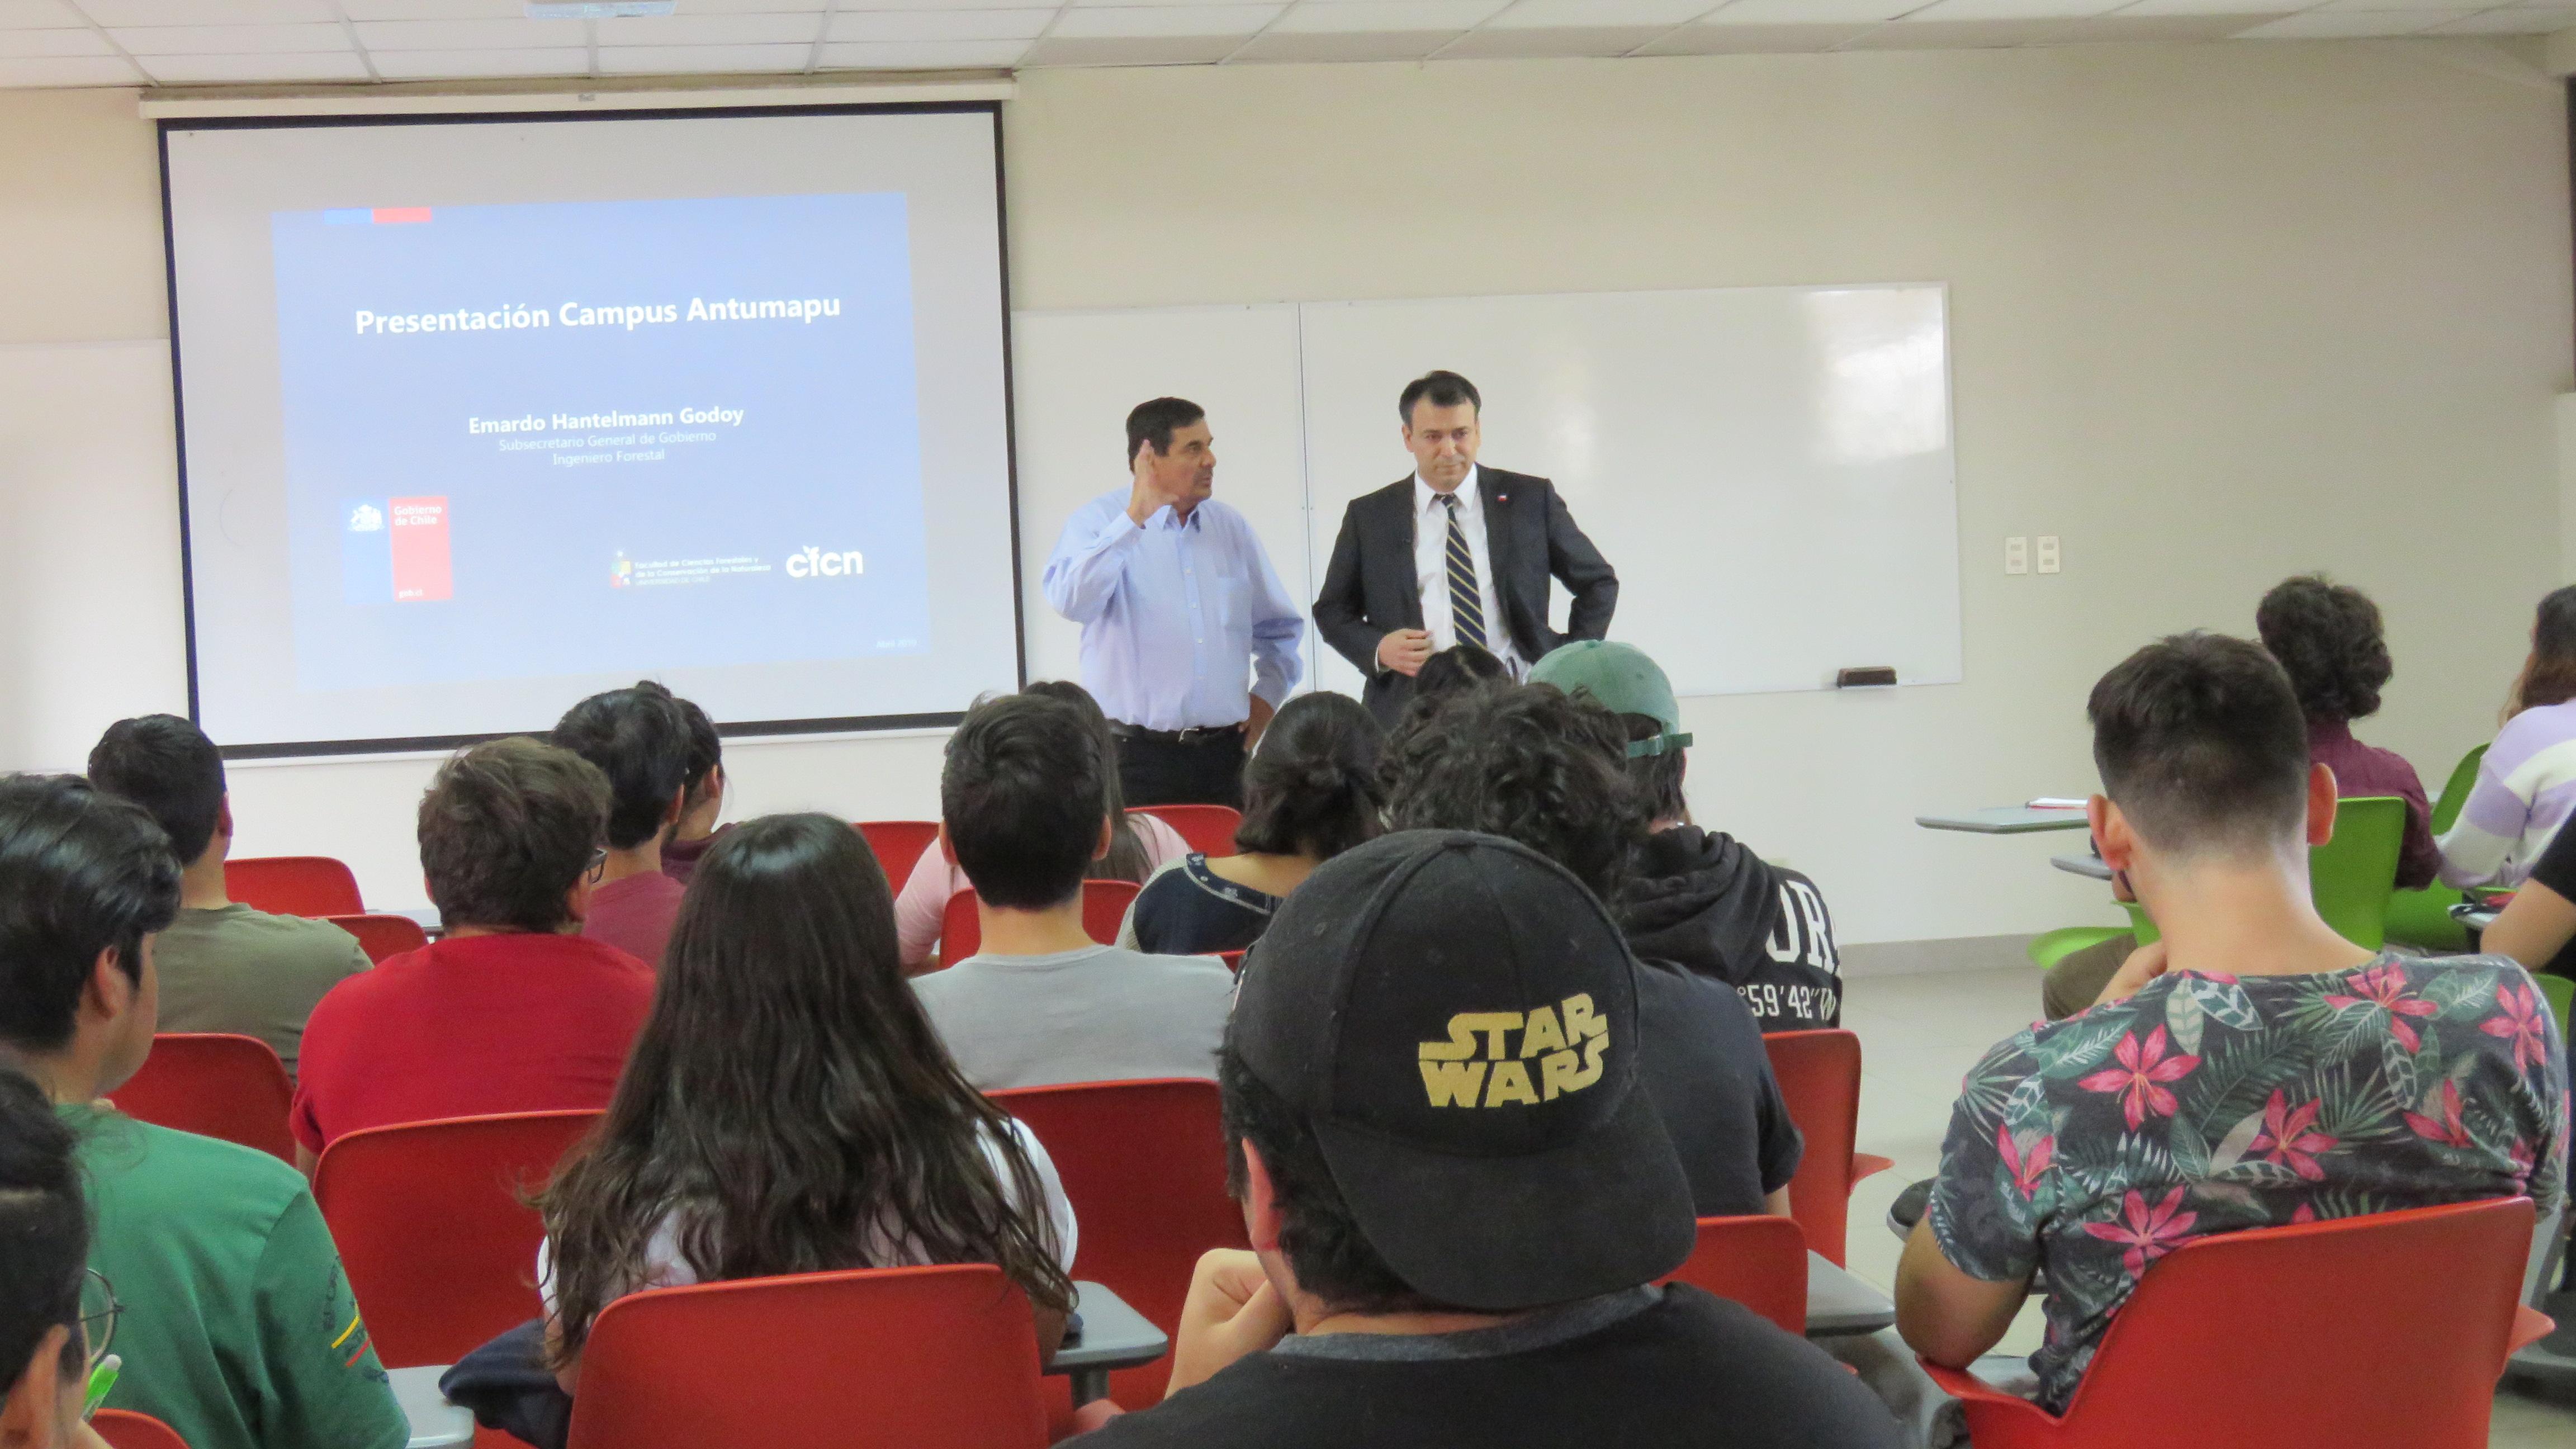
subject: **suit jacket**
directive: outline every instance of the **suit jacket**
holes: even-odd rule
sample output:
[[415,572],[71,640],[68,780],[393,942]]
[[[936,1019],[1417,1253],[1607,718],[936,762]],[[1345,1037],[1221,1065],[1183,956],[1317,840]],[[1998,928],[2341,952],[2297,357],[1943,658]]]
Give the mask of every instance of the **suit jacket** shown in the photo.
[[[1549,480],[1480,466],[1479,479],[1491,571],[1508,635],[1522,660],[1533,663],[1567,639],[1603,638],[1615,608],[1619,584],[1614,570],[1576,525]],[[1412,679],[1377,665],[1379,640],[1394,630],[1424,628],[1416,554],[1415,479],[1408,477],[1349,502],[1313,614],[1321,636],[1368,678],[1363,700],[1382,724],[1392,727],[1412,695]],[[1564,582],[1572,597],[1568,631],[1561,635],[1548,626],[1550,576]]]

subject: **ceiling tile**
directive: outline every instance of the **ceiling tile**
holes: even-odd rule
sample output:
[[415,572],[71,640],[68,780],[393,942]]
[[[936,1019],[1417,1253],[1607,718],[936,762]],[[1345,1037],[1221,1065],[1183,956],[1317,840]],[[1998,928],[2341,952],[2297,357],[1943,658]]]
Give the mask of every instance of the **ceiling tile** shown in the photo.
[[1025,40],[1041,34],[1057,12],[1052,8],[1015,8],[896,12],[841,12],[833,18],[826,38],[831,41],[868,42],[969,41]]
[[379,21],[357,22],[353,27],[362,46],[369,50],[436,50],[453,51],[587,45],[583,22],[566,20],[522,20]]
[[545,48],[437,50],[370,50],[370,57],[377,71],[388,80],[470,78],[512,76],[576,76],[589,74],[589,52],[583,47],[553,47]]
[[63,0],[0,0],[0,28],[63,28],[84,27],[87,23],[84,17]]
[[848,70],[979,69],[1006,68],[1016,65],[1029,48],[1026,39],[991,40],[829,43],[822,46],[821,65],[826,68]]
[[1983,21],[1903,21],[1872,28],[1850,42],[1846,50],[1946,49],[1982,49],[2046,43],[2066,36],[2075,22],[2064,20],[1987,20]]
[[1825,51],[1854,38],[1868,28],[1865,24],[1770,25],[1701,23],[1674,30],[1639,53],[1649,55],[1749,54],[1758,53],[1808,53]]
[[526,19],[524,0],[338,0],[343,13],[353,21],[406,20]]
[[1294,32],[1277,27],[1246,42],[1230,59],[1244,63],[1419,61],[1457,38],[1461,32],[1457,28],[1428,31],[1376,30],[1338,33]]
[[1052,36],[1070,39],[1104,38],[1245,36],[1261,29],[1285,8],[1282,4],[1212,4],[1189,6],[1133,6],[1074,8],[1064,12]]
[[365,81],[370,76],[355,51],[338,54],[302,54],[174,55],[140,58],[140,64],[161,84],[277,83],[313,81]]
[[2445,20],[2427,33],[2439,35],[2498,34],[2543,34],[2576,28],[2576,10],[2512,8]]
[[1862,24],[1889,20],[1922,7],[1926,0],[1735,0],[1705,18],[1708,24]]
[[[943,11],[1026,8],[1036,3],[1054,9],[1054,0],[839,0],[836,10],[844,14],[856,12]],[[803,0],[793,5],[772,3],[768,0],[723,0],[718,8],[767,9],[777,10],[822,8],[822,0]],[[701,2],[696,8],[710,8]],[[1122,0],[1123,4],[1137,0]]]
[[1665,25],[1634,25],[1613,27],[1566,27],[1538,30],[1488,28],[1465,35],[1438,55],[1440,59],[1576,57],[1606,57],[1622,55],[1658,40],[1673,28]]
[[1036,43],[1021,63],[1025,66],[1077,66],[1211,64],[1224,59],[1242,44],[1242,36],[1066,37],[1060,33]]
[[113,56],[113,51],[104,38],[91,29],[0,30],[0,58],[49,58],[96,56]]
[[2324,0],[2311,8],[2318,12],[2388,12],[2417,11],[2448,12],[2454,15],[2496,8],[2496,0]]
[[803,70],[813,55],[813,44],[775,44],[602,46],[599,51],[600,72],[611,74],[653,74],[777,72]]
[[2278,17],[2274,14],[2183,14],[2143,15],[2124,12],[2075,22],[2058,43],[2073,44],[2126,43],[2136,42],[2189,43],[2228,39]]
[[1957,22],[1987,20],[2072,19],[2104,14],[2118,9],[2125,0],[1935,0],[1901,18],[1903,23]]
[[228,55],[307,53],[352,50],[347,33],[338,24],[280,24],[276,25],[218,25],[121,28],[110,31],[113,40],[136,56],[179,54]]
[[107,57],[0,58],[0,88],[126,86],[144,84],[146,79],[123,59]]
[[92,21],[103,27],[205,25],[212,24],[251,25],[336,21],[331,0],[82,0],[82,7]]
[[2254,15],[2267,19],[2309,8],[2316,0],[2134,0],[2117,14],[2124,17],[2225,16]]
[[1488,22],[1491,29],[1583,29],[1604,30],[1621,27],[1672,26],[1695,20],[1717,9],[1717,0],[1522,0]]
[[2345,12],[2313,11],[2285,17],[2239,33],[2242,39],[2320,39],[2400,36],[2421,32],[2445,18],[2440,12]]
[[681,46],[813,43],[820,35],[823,21],[815,14],[690,15],[686,13],[663,17],[610,19],[594,22],[600,46]]
[[1476,26],[1503,10],[1509,0],[1307,0],[1292,7],[1271,26],[1270,34],[1453,33]]

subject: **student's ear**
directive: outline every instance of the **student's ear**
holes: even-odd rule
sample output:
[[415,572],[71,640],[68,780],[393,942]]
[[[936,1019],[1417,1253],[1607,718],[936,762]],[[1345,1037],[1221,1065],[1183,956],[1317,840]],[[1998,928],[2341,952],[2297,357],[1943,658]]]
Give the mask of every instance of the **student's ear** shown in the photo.
[[2339,787],[2330,766],[2320,762],[2311,764],[2308,781],[2306,821],[2306,841],[2310,847],[2321,847],[2329,843],[2333,835],[2339,800]]
[[71,1330],[62,1324],[50,1328],[37,1343],[34,1353],[0,1394],[0,1449],[53,1449],[68,1442],[62,1433],[65,1419],[64,1406],[70,1392],[61,1373],[61,1361]]
[[234,817],[230,809],[228,791],[221,799],[213,833],[215,840],[224,844],[228,848],[235,831]]
[[[943,819],[939,825],[936,837],[936,843],[944,860],[952,867],[956,866],[957,858],[950,840],[948,828]],[[899,885],[895,888],[900,891]]]
[[2127,873],[2134,865],[2137,843],[2134,833],[2119,808],[2105,796],[2097,793],[2088,798],[2087,817],[2097,852],[2103,863],[2116,873]]
[[1280,1223],[1272,1184],[1258,1149],[1247,1139],[1241,1145],[1245,1169],[1245,1190],[1242,1203],[1250,1245],[1256,1252],[1277,1253],[1279,1249]]
[[675,793],[665,811],[661,824],[665,832],[675,829],[679,822],[686,813],[688,793],[687,787],[684,783]]
[[1114,845],[1117,820],[1105,814],[1092,858],[1094,861],[1105,859],[1110,853]]
[[568,918],[573,924],[576,934],[587,918],[595,888],[586,869],[565,895],[565,911]]
[[139,1003],[140,987],[139,977],[129,977],[115,947],[101,949],[83,985],[81,1004],[84,1010],[102,1022],[119,1021]]

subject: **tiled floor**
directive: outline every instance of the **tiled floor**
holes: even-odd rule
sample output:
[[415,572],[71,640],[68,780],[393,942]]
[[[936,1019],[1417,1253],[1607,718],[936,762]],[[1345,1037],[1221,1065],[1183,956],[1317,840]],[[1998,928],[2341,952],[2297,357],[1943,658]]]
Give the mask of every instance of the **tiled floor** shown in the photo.
[[[1891,1285],[1901,1244],[1884,1229],[1884,1215],[1901,1186],[1933,1173],[1958,1081],[1986,1047],[2030,1022],[2038,1013],[2038,975],[2025,966],[1988,970],[1858,978],[1848,983],[1843,1022],[1861,1037],[1865,1067],[1857,1147],[1895,1159],[1897,1168],[1860,1184],[1854,1196],[1847,1253],[1852,1271],[1885,1289]],[[2576,1442],[2576,1399],[2546,1402],[2508,1391],[2498,1394],[2491,1444],[2496,1449],[2566,1449]],[[2040,1319],[2035,1299],[2018,1318],[2002,1349],[2026,1353],[2039,1341]]]

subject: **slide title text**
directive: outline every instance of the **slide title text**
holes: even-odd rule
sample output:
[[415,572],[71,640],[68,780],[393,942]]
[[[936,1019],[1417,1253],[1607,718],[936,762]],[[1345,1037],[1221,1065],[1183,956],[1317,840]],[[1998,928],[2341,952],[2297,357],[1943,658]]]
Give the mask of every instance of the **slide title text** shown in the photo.
[[384,314],[360,308],[354,312],[355,332],[363,336],[566,327],[621,326],[630,331],[640,326],[690,322],[787,320],[805,323],[841,316],[842,300],[838,297],[748,301],[729,299],[712,302],[694,296],[684,309],[677,303],[633,304],[594,307],[567,301],[552,311],[510,303],[496,309]]

